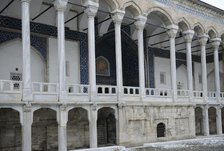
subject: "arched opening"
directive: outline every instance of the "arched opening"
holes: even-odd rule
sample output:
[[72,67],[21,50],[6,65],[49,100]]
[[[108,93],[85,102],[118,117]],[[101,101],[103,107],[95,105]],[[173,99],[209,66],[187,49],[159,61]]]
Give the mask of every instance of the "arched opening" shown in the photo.
[[196,135],[198,136],[199,135],[203,135],[203,115],[202,108],[198,107],[196,107],[195,110],[195,125]]
[[221,109],[222,121],[222,133],[224,133],[224,108]]
[[116,126],[115,111],[114,109],[107,107],[105,107],[98,110],[97,130],[97,134],[98,146],[105,146],[116,145]]
[[157,138],[164,137],[165,137],[165,135],[166,127],[164,123],[161,123],[157,124]]
[[217,130],[216,115],[216,109],[214,107],[210,107],[208,110],[209,124],[209,133],[212,134],[217,134]]
[[56,118],[56,113],[54,110],[47,108],[42,108],[40,109],[35,111],[33,115],[32,134],[32,151],[48,150],[55,151],[58,149],[58,126]]
[[67,132],[67,146],[68,150],[70,150],[80,148],[88,148],[89,146],[89,126],[88,117],[88,113],[85,109],[81,108],[74,108],[68,112]]
[[1,108],[0,111],[0,150],[3,151],[12,151],[21,150],[22,143],[21,126],[20,121],[19,112],[16,111],[10,108]]

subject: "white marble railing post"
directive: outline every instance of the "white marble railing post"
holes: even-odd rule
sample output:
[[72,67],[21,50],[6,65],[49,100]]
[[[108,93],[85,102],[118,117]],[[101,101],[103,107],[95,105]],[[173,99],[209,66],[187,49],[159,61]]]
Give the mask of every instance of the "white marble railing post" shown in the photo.
[[95,27],[94,18],[98,10],[99,4],[90,0],[87,0],[84,5],[84,6],[88,7],[85,10],[86,15],[87,13],[88,19],[88,57],[89,67],[88,65],[89,73],[89,80],[90,90],[89,94],[90,96],[90,100],[93,101],[95,96],[96,96],[96,71],[95,54]]
[[204,136],[209,136],[209,123],[208,110],[208,106],[205,106],[203,109],[203,130]]
[[169,29],[167,32],[170,39],[170,53],[171,69],[171,85],[173,93],[173,101],[176,101],[177,97],[177,90],[176,75],[176,57],[175,42],[175,38],[178,31],[178,26],[174,25],[170,25],[166,27]]
[[122,52],[121,35],[121,25],[125,12],[120,10],[114,10],[116,11],[112,12],[113,14],[112,18],[114,22],[115,26],[115,42],[116,50],[115,48],[116,56],[116,75],[117,91],[118,101],[120,101],[121,96],[123,93],[123,78],[122,61]]
[[136,17],[137,22],[136,20],[135,24],[138,34],[138,57],[139,73],[139,79],[140,95],[142,101],[145,96],[145,79],[144,62],[144,46],[143,33],[144,27],[146,23],[147,19],[147,17],[143,16],[140,16]]
[[31,131],[32,127],[33,119],[33,114],[32,110],[30,106],[24,106],[23,111],[20,116],[21,116],[22,133],[22,151],[31,151],[32,149],[32,129]]
[[217,128],[217,133],[218,135],[222,135],[222,113],[221,106],[217,106],[219,107],[216,107],[216,114]]
[[199,37],[199,42],[201,46],[201,58],[202,74],[202,82],[203,94],[204,102],[207,102],[208,101],[207,90],[207,69],[206,65],[207,67],[206,60],[206,45],[209,37],[207,36],[209,35],[204,34],[200,36]]
[[59,78],[59,101],[64,101],[66,98],[67,93],[66,90],[66,79],[65,62],[65,38],[64,21],[64,12],[66,11],[67,1],[68,0],[56,0],[54,3],[55,7],[57,11],[57,23],[58,29],[57,33],[58,41],[58,53],[59,71],[58,70]]
[[68,113],[65,106],[60,106],[59,109],[57,121],[58,123],[58,151],[67,151],[67,125],[68,117]]
[[187,59],[187,67],[188,81],[188,85],[189,95],[190,95],[189,97],[190,101],[193,101],[193,81],[192,66],[192,61],[191,46],[192,40],[194,35],[194,31],[193,30],[189,30],[183,33],[184,34],[184,38],[186,42]]
[[89,136],[90,142],[90,148],[97,148],[97,111],[98,113],[97,108],[95,105],[92,105],[89,112],[88,116],[89,120],[89,134],[90,138]]
[[32,90],[31,73],[31,55],[30,38],[30,1],[32,0],[21,0],[22,14],[22,40],[23,58],[23,87],[22,100],[25,101],[32,101]]
[[214,38],[216,39],[212,39],[212,45],[214,48],[214,63],[215,75],[215,79],[216,93],[216,97],[220,102],[220,83],[219,68],[219,46],[221,42],[221,39],[219,38]]

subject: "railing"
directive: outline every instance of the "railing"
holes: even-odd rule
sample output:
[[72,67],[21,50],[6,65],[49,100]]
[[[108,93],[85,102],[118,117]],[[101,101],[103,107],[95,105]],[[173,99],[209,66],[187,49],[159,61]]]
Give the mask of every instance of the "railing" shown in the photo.
[[40,93],[53,94],[57,94],[58,92],[58,84],[56,83],[45,83],[37,82],[33,82],[32,85],[32,89],[33,93]]
[[214,91],[208,91],[207,94],[208,97],[211,98],[215,98],[216,96],[216,92]]
[[117,87],[115,86],[100,85],[97,85],[97,94],[100,95],[116,95],[117,94],[116,89],[117,91]]
[[0,80],[0,92],[11,93],[18,93],[22,91],[22,81],[18,81],[4,80]]
[[178,97],[189,97],[190,95],[189,91],[190,92],[189,90],[178,89],[177,92]]
[[89,93],[89,85],[74,84],[70,85],[72,84],[68,85],[67,86],[67,92],[68,94],[77,95],[88,95]]
[[222,98],[223,100],[224,96],[224,92],[220,92],[220,98]]
[[123,86],[123,91],[124,95],[137,96],[139,96],[139,87],[129,87],[125,86],[124,88]]
[[146,96],[150,96],[163,97],[171,97],[172,95],[172,90],[168,89],[164,89],[150,88],[146,88]]
[[203,91],[193,91],[193,96],[196,98],[202,98],[203,96]]

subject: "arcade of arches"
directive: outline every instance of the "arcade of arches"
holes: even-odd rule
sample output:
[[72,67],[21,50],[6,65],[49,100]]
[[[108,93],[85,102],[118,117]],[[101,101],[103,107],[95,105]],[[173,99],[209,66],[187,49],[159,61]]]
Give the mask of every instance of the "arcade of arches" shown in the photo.
[[14,0],[10,1],[0,0],[0,135],[0,150],[5,151],[38,151],[42,150],[61,151],[83,148],[91,148],[116,145],[137,146],[150,142],[190,138],[199,136],[220,135],[224,134],[224,61],[223,56],[224,40],[223,21],[224,12],[199,1],[191,0],[58,0]]

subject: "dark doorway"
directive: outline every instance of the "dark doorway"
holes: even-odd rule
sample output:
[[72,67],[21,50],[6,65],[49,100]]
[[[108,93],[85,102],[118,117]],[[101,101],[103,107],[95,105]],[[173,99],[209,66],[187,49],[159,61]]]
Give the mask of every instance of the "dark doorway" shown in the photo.
[[160,137],[165,137],[165,124],[163,123],[159,123],[157,126],[157,135],[158,139]]

